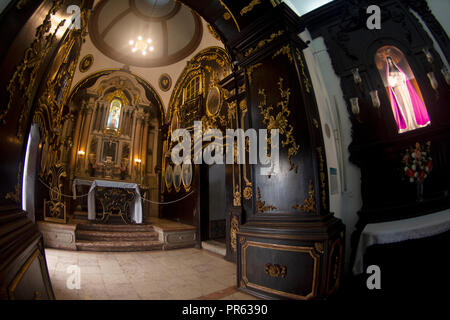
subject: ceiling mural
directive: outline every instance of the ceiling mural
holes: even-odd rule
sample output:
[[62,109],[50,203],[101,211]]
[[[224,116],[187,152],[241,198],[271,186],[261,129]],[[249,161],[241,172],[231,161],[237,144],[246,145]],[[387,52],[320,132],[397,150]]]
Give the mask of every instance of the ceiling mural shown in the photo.
[[193,53],[199,46],[203,32],[201,18],[193,11],[186,6],[174,0],[137,0],[123,1],[101,0],[95,7],[89,23],[89,34],[94,45],[104,54],[114,60],[128,65],[140,67],[158,67],[172,64],[179,61]]

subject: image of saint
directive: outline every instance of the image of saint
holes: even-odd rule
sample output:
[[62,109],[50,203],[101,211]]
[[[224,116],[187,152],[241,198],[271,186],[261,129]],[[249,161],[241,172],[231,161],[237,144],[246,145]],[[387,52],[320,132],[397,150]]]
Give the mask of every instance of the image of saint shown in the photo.
[[391,56],[386,56],[386,74],[390,101],[394,117],[398,128],[398,132],[401,133],[424,127],[431,123],[425,104],[408,77],[394,61]]
[[112,129],[117,129],[119,128],[119,124],[121,108],[121,102],[118,100],[113,100],[111,103],[110,110],[107,123],[107,128]]

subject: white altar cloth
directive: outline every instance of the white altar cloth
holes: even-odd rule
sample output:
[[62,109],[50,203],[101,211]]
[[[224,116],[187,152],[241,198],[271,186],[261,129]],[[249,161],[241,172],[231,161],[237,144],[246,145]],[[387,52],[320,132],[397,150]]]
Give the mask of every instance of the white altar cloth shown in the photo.
[[429,237],[434,236],[447,231],[450,230],[450,209],[436,213],[408,219],[399,220],[388,222],[368,224],[363,230],[360,236],[359,242],[356,254],[355,262],[353,268],[353,272],[355,275],[363,272],[363,257],[366,250],[369,246],[377,244],[384,244],[393,243]]
[[118,188],[131,189],[135,189],[136,193],[135,199],[130,208],[131,214],[131,220],[138,224],[142,224],[142,206],[141,197],[138,185],[134,183],[129,183],[112,181],[100,180],[95,180],[92,184],[88,194],[88,220],[96,220],[95,199],[95,189],[97,186],[102,187]]

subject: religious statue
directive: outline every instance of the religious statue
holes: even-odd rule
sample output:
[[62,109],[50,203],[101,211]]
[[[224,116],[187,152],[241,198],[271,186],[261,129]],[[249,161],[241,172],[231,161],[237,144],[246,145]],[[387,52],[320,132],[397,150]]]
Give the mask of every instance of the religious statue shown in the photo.
[[107,125],[107,128],[112,129],[118,129],[119,125],[120,116],[121,108],[121,102],[116,99],[111,102]]
[[386,56],[386,62],[387,66],[386,71],[387,80],[391,104],[392,109],[399,133],[402,133],[424,127],[431,123],[426,107],[424,103],[406,74],[404,73],[394,61],[391,56]]

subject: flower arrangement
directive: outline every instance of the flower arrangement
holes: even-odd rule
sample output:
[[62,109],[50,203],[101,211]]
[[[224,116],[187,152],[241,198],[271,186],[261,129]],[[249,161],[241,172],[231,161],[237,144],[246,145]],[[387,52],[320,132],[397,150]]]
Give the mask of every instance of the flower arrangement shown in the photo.
[[433,166],[432,162],[432,158],[430,155],[431,143],[429,140],[424,147],[419,143],[415,143],[415,147],[411,147],[407,150],[403,157],[404,171],[406,176],[411,183],[420,183],[424,181],[432,170]]

